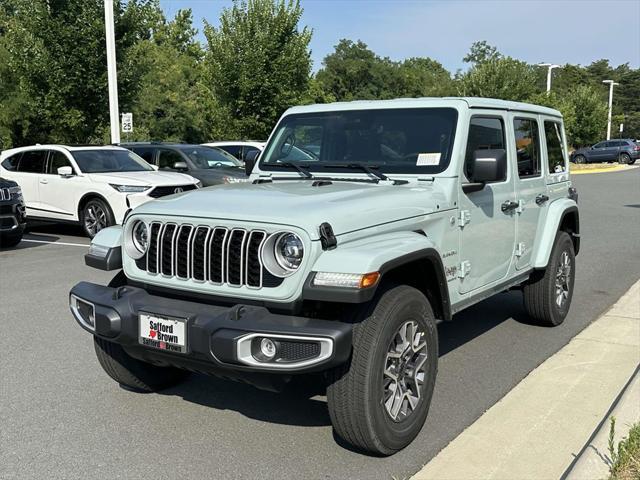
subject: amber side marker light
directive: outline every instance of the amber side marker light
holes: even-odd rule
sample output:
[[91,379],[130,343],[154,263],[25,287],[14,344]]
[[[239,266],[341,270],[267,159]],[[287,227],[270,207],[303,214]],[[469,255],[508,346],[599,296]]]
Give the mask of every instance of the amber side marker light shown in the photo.
[[360,281],[360,288],[367,288],[375,285],[378,281],[380,277],[380,273],[378,272],[372,272],[363,275]]

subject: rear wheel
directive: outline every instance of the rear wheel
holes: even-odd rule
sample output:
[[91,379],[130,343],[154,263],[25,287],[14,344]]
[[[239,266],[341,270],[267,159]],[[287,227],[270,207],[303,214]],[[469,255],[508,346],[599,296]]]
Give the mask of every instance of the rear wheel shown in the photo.
[[84,230],[88,237],[92,238],[101,230],[107,227],[115,224],[114,216],[108,204],[105,201],[95,198],[88,201],[84,206],[81,213],[81,222]]
[[621,153],[619,157],[619,163],[622,164],[632,164],[630,155],[626,153]]
[[351,361],[331,372],[327,394],[329,411],[333,426],[338,436],[357,448],[380,455],[391,455],[408,445],[419,433],[427,416],[434,388],[437,371],[438,353],[437,331],[433,311],[426,297],[417,289],[407,286],[396,286],[381,293],[363,314],[364,320],[354,326],[353,350]]
[[523,285],[523,293],[525,309],[532,320],[543,326],[557,326],[563,322],[569,310],[572,298],[575,278],[575,256],[573,243],[568,233],[562,231],[557,234],[553,249],[547,266],[545,270],[535,271],[527,283]]
[[120,345],[105,340],[94,336],[94,345],[97,358],[104,371],[113,379],[125,387],[142,392],[153,392],[179,384],[188,376],[188,372],[177,368],[156,366],[136,359],[128,355]]

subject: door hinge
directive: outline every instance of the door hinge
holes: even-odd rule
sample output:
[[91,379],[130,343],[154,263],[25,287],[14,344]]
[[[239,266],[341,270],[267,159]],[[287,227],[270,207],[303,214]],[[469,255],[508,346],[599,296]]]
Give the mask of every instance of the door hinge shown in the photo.
[[516,247],[515,254],[516,257],[520,257],[524,255],[526,248],[526,246],[524,242],[519,242]]
[[460,265],[458,271],[458,278],[464,278],[468,275],[471,270],[471,262],[469,261],[462,261]]
[[470,211],[468,210],[461,210],[459,211],[458,222],[458,226],[462,228],[467,224],[470,222]]

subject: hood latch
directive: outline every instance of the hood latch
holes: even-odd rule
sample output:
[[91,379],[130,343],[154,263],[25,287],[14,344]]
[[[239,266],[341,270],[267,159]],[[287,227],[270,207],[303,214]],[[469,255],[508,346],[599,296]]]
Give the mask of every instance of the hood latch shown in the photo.
[[332,227],[328,222],[323,222],[319,227],[319,232],[321,244],[323,250],[334,250],[337,246],[337,240],[334,234]]

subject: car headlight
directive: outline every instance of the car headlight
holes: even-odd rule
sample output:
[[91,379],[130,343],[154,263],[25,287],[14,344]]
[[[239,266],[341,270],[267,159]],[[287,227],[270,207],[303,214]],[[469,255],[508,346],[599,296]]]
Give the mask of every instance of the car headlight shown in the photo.
[[135,247],[143,256],[146,252],[148,247],[148,228],[145,222],[141,221],[136,221],[132,229],[132,240]]
[[196,188],[198,189],[203,187],[203,185],[202,181],[198,180],[195,184]]
[[138,193],[143,192],[152,187],[149,186],[142,186],[128,185],[124,185],[110,184],[111,187],[122,193]]
[[282,232],[270,235],[263,245],[261,255],[263,264],[268,271],[275,276],[280,277],[286,277],[294,273],[300,267],[304,254],[304,245],[300,237],[294,233],[286,232]]

